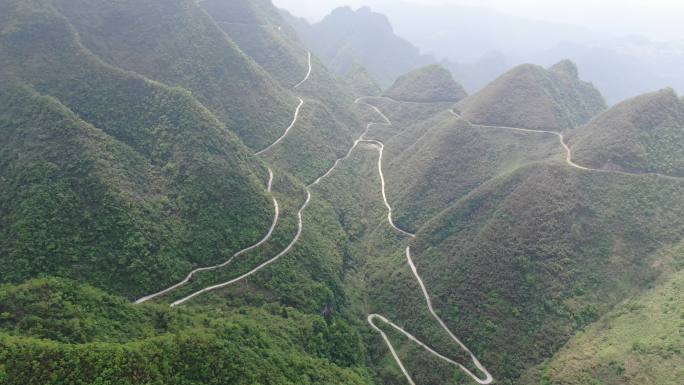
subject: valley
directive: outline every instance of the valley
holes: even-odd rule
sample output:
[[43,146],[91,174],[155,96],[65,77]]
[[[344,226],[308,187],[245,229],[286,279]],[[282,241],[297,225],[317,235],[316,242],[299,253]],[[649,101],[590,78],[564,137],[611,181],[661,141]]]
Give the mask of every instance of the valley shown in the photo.
[[[349,62],[364,51],[347,52],[334,66],[353,67],[348,75],[333,74],[314,51],[339,45],[339,29],[348,29],[344,10],[315,27],[306,27],[265,0],[152,0],[109,3],[98,0],[6,0],[0,3],[0,184],[0,262],[4,267],[0,289],[0,384],[455,384],[555,385],[652,383],[679,385],[682,338],[677,301],[684,262],[684,186],[677,143],[684,130],[684,100],[669,89],[631,99],[609,108],[598,90],[580,79],[577,66],[566,60],[547,68],[526,64],[510,70],[472,96],[440,65],[429,65],[375,81],[377,69]],[[310,28],[327,32],[312,38]],[[388,39],[386,25],[377,38]],[[355,34],[349,44],[362,44]]]

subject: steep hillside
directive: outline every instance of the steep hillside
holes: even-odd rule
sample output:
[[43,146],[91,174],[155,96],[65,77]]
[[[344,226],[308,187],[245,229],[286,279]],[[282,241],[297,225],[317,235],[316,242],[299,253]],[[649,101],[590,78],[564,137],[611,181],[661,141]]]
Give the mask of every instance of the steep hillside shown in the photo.
[[671,88],[640,96],[618,104],[595,119],[589,124],[577,130],[570,138],[570,143],[577,161],[590,167],[622,170],[632,172],[652,172],[680,176],[684,176],[684,137],[684,104]]
[[[639,296],[621,304],[593,325],[571,339],[566,346],[547,363],[530,371],[520,380],[521,384],[581,385],[594,383],[631,385],[646,384],[679,385],[684,377],[684,354],[682,350],[684,339],[681,322],[681,311],[684,307],[684,298],[681,294],[684,290],[684,271],[680,271],[669,279]],[[683,254],[679,251],[680,262]]]
[[534,65],[520,65],[493,81],[482,90],[458,103],[455,108],[462,116],[473,123],[560,131],[570,129],[585,123],[607,108],[599,92],[590,84],[580,80],[575,65],[568,61],[563,61],[547,69]]
[[456,82],[448,70],[438,65],[430,65],[413,71],[398,78],[390,88],[385,91],[383,95],[390,98],[401,101],[430,103],[447,102],[457,102],[467,97],[467,94],[461,85]]
[[419,50],[408,42],[394,34],[392,27],[385,16],[371,11],[368,7],[362,7],[355,11],[348,7],[334,9],[331,14],[318,23],[311,25],[304,20],[294,18],[289,14],[286,19],[295,29],[306,46],[310,48],[330,69],[339,74],[345,74],[357,63],[364,66],[382,87],[387,87],[399,76],[419,67],[435,61],[431,58],[420,54]]
[[416,264],[431,292],[438,310],[471,348],[482,353],[482,357],[500,383],[512,383],[526,368],[552,356],[575,332],[589,325],[621,301],[644,290],[664,269],[661,253],[681,241],[684,230],[684,183],[654,176],[646,177],[586,172],[565,166],[538,164],[521,168],[511,174],[493,180],[461,200],[419,231],[414,251]]
[[0,317],[0,381],[7,385],[56,383],[179,384],[239,384],[268,383],[299,384],[372,384],[367,374],[357,368],[347,367],[345,354],[354,354],[360,336],[346,333],[345,324],[335,323],[327,324],[321,316],[304,315],[291,308],[273,306],[262,309],[244,309],[239,313],[216,309],[209,313],[172,310],[166,306],[137,306],[88,286],[55,279],[31,280],[19,286],[0,286],[0,307],[7,310]]
[[[170,85],[182,87],[192,92],[194,97],[207,107],[250,147],[256,150],[263,148],[279,136],[281,129],[289,124],[292,108],[298,104],[296,98],[283,89],[232,40],[195,2],[187,0],[148,0],[143,2],[131,0],[113,2],[104,0],[51,0],[57,9],[66,16],[78,32],[82,41],[90,50],[110,64]],[[305,64],[299,62],[297,67],[290,69],[284,61],[283,66],[294,72]]]
[[0,254],[7,273],[2,278],[13,283],[42,274],[53,274],[75,278],[129,296],[139,295],[175,279],[196,264],[204,265],[223,258],[224,253],[243,248],[262,236],[271,221],[273,208],[265,194],[266,170],[215,117],[186,91],[167,87],[139,76],[106,65],[84,48],[66,21],[41,1],[13,1],[0,4],[0,71],[20,79],[1,89],[3,131],[1,144],[2,184]]
[[382,91],[380,87],[365,67],[355,64],[344,76],[344,78],[352,87],[356,95],[363,96],[376,96],[380,95]]
[[205,0],[199,4],[232,39],[239,45],[240,49],[252,58],[284,86],[289,88],[300,82],[303,74],[307,73],[307,58],[306,51],[298,42],[297,34],[284,20],[269,0]]

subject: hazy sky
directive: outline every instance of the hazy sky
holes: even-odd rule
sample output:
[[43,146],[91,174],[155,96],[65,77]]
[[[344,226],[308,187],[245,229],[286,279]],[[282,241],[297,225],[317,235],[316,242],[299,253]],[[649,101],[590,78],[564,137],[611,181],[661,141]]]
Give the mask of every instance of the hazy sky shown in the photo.
[[[659,40],[684,40],[684,0],[405,0],[403,1],[424,4],[441,4],[472,5],[490,8],[516,15],[531,18],[579,25],[614,35],[642,35]],[[305,17],[311,20],[318,20],[335,7],[345,5],[356,7],[364,5],[386,7],[401,0],[273,0],[275,4],[292,11],[295,15]]]

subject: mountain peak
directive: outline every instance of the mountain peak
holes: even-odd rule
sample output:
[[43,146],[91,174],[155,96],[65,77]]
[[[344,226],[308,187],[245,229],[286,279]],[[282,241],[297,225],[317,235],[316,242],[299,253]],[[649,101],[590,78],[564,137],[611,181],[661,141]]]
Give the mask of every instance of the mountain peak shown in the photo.
[[572,78],[579,79],[579,74],[577,66],[573,61],[566,59],[557,63],[549,68],[549,71],[560,74],[563,74],[571,77]]
[[561,130],[570,129],[585,123],[606,108],[605,103],[599,91],[590,84],[579,80],[577,68],[571,61],[565,60],[547,69],[537,65],[525,64],[518,66],[496,79],[479,92],[464,100],[457,107],[465,118],[475,123],[547,130]]
[[417,69],[399,77],[395,82],[383,95],[398,100],[416,102],[457,102],[466,97],[467,93],[461,85],[454,80],[450,72],[440,65],[434,64]]
[[680,176],[684,175],[684,152],[680,144],[684,141],[684,103],[672,88],[665,88],[658,91],[638,96],[618,104],[599,116],[586,126],[580,128],[571,138],[571,143],[578,159],[591,167],[613,169],[634,172],[654,172]]

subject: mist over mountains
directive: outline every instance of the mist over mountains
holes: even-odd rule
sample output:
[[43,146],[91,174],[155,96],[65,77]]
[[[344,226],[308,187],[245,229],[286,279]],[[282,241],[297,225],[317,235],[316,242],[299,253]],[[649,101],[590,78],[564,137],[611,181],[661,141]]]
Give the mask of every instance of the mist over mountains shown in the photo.
[[[382,2],[370,8],[362,7],[353,12],[351,8],[341,8],[312,26],[318,33],[309,34],[298,30],[302,36],[314,36],[318,39],[325,39],[319,34],[336,19],[342,17],[361,31],[382,27],[385,35],[382,42],[372,43],[375,38],[363,39],[363,52],[387,53],[391,48],[393,56],[388,57],[387,63],[406,71],[433,62],[439,62],[450,70],[456,79],[471,93],[476,91],[507,70],[518,64],[531,63],[548,66],[566,58],[576,62],[584,79],[593,83],[600,89],[609,104],[614,104],[627,98],[669,86],[680,92],[684,91],[684,42],[674,35],[670,42],[657,42],[642,36],[616,36],[589,28],[525,18],[482,7],[451,5],[424,5],[407,2]],[[353,61],[354,54],[349,52],[355,45],[348,41],[342,44],[347,52],[338,52],[334,46],[326,45],[330,55],[340,55],[333,60],[345,62]],[[395,71],[386,67],[384,71],[376,71],[382,84],[389,85],[386,79],[395,75]],[[390,24],[397,40],[388,38]],[[340,66],[346,68],[348,63]],[[414,67],[406,68],[410,64]]]

